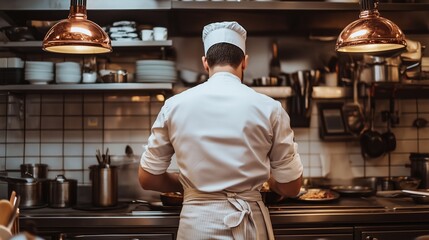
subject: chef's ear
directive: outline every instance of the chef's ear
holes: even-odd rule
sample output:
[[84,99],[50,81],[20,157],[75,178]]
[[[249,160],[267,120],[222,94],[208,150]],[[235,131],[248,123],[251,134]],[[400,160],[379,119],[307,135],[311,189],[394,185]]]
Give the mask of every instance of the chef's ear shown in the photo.
[[202,56],[202,63],[204,68],[207,73],[209,72],[209,66],[207,62],[207,60],[205,56]]
[[245,70],[247,68],[248,62],[248,57],[250,56],[247,55],[246,54],[242,63],[242,70]]

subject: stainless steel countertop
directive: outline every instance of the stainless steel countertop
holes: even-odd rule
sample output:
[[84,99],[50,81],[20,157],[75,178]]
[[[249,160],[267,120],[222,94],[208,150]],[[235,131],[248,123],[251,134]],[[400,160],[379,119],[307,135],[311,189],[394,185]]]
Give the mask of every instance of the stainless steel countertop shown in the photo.
[[[315,204],[288,202],[269,206],[273,226],[281,226],[303,224],[306,226],[313,224],[320,225],[337,223],[355,225],[360,225],[375,223],[380,224],[387,223],[429,223],[429,204],[415,204],[411,198],[390,198],[369,197],[365,198],[340,198],[340,200],[332,203],[321,203]],[[22,210],[20,216],[20,223],[25,224],[29,221],[33,221],[37,223],[38,228],[49,228],[53,226],[58,228],[75,227],[178,227],[180,208],[174,208],[158,209],[154,210],[147,206],[133,203],[128,205],[124,208],[118,209],[98,211],[87,211],[71,209],[72,208],[58,209],[47,208]]]

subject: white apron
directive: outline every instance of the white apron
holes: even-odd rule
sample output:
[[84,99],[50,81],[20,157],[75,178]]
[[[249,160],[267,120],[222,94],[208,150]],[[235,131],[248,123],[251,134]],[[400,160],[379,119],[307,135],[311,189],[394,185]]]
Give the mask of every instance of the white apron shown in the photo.
[[184,199],[177,240],[184,240],[193,239],[200,240],[204,239],[217,240],[274,240],[274,236],[268,209],[263,202],[259,191],[251,191],[240,193],[223,192],[209,193],[200,192],[192,188],[185,188],[184,195]]

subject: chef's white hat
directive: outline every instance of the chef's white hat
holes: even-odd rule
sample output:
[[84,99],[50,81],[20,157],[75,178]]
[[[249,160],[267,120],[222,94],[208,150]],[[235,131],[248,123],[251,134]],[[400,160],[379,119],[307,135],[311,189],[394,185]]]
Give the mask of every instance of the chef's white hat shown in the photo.
[[245,45],[247,31],[240,25],[234,21],[232,22],[218,22],[209,24],[204,27],[202,35],[202,38],[204,45],[205,54],[207,54],[208,49],[215,44],[220,43],[229,43],[234,45],[238,47],[245,53]]

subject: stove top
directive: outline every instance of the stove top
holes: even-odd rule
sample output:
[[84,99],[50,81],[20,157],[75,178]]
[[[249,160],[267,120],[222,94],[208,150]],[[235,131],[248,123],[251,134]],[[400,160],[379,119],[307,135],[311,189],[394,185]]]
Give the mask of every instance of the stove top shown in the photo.
[[348,198],[342,197],[336,201],[327,203],[305,202],[295,202],[291,201],[273,205],[268,206],[270,212],[277,213],[325,213],[330,212],[334,213],[355,212],[382,212],[386,211],[386,207],[378,202],[376,198],[367,198],[363,197],[359,198]]

